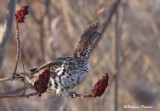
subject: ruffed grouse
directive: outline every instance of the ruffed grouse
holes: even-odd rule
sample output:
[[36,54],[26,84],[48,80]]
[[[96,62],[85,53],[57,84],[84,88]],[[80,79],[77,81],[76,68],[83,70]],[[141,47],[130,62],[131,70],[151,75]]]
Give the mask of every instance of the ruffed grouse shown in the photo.
[[50,76],[48,84],[48,89],[46,89],[52,91],[57,95],[71,95],[75,92],[71,91],[75,86],[76,86],[82,83],[86,78],[88,74],[89,67],[90,61],[90,57],[92,46],[97,37],[98,37],[101,35],[97,30],[98,24],[92,24],[94,25],[90,25],[90,27],[86,29],[82,35],[79,43],[75,50],[73,52],[71,56],[58,58],[54,59],[47,63],[43,65],[39,68],[34,69],[30,70],[33,72],[30,74],[25,76],[25,77],[30,84],[34,86],[35,81],[38,79],[39,75],[43,73],[46,69],[48,69],[50,73]]

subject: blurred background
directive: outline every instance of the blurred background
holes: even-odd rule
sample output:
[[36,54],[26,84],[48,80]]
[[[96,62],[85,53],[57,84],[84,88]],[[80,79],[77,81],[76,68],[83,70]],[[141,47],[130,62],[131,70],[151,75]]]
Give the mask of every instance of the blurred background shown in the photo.
[[[92,23],[99,22],[99,31],[103,31],[103,35],[97,44],[96,44],[92,54],[90,68],[88,77],[83,84],[75,88],[74,91],[84,94],[90,93],[95,83],[107,73],[109,73],[110,80],[109,85],[105,93],[100,98],[90,99],[89,98],[85,99],[77,98],[73,99],[69,97],[59,97],[49,94],[43,94],[41,98],[36,96],[28,98],[0,99],[0,111],[58,111],[115,111],[115,99],[117,97],[119,106],[116,106],[120,111],[158,111],[160,108],[160,30],[160,0],[122,0],[119,4],[115,6],[116,0],[29,0],[0,0],[0,43],[2,43],[2,35],[5,29],[5,22],[9,9],[14,10],[14,7],[8,6],[9,2],[14,2],[16,6],[15,11],[19,10],[24,5],[29,5],[30,14],[26,16],[25,22],[19,25],[21,46],[21,55],[17,72],[24,72],[23,65],[24,64],[25,71],[29,71],[30,68],[38,67],[53,58],[70,55],[76,46],[84,30]],[[15,27],[13,22],[12,34],[9,33],[5,48],[6,52],[3,59],[3,62],[0,66],[0,77],[10,77],[13,71],[15,63],[16,53]],[[23,82],[19,81],[13,81],[0,83],[0,94],[19,94],[23,93]],[[123,105],[130,105],[135,106],[140,105],[153,106],[153,109],[125,109]],[[26,92],[33,92],[33,90],[27,89]],[[118,11],[112,10],[116,7]],[[114,84],[118,82],[118,87]],[[114,92],[118,91],[118,95]],[[7,92],[13,92],[11,93],[5,93]]]

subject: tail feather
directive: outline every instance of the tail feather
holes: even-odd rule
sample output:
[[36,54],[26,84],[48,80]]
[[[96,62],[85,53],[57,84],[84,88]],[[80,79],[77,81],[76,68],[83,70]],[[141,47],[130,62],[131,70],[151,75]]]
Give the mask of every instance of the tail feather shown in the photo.
[[26,72],[24,73],[15,73],[14,77],[17,78],[24,78],[25,76],[29,76],[30,74]]
[[20,78],[24,79],[24,80],[27,85],[32,85],[32,87],[34,83],[32,82],[34,81],[30,81],[31,74],[30,76],[31,73],[28,73],[26,72],[24,73],[17,73],[13,76],[16,78]]

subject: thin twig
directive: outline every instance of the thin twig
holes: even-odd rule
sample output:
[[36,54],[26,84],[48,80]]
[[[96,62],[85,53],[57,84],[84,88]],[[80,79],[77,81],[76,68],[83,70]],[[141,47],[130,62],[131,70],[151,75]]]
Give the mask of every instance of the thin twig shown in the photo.
[[[0,82],[11,81],[14,79],[12,78],[0,78]],[[21,78],[14,77],[15,79],[13,80],[19,79],[23,79]]]
[[26,95],[23,94],[19,95],[0,95],[0,98],[17,98],[20,97],[18,98],[23,97],[29,98],[29,97],[37,95],[39,93],[35,92],[37,93],[24,94]]
[[49,34],[48,36],[50,36],[52,31],[51,30],[51,18],[50,7],[50,3],[51,1],[50,0],[46,0],[45,3],[45,15],[47,16],[48,22],[48,28],[49,32],[48,30]]
[[[24,75],[28,75],[30,73],[25,72],[23,73],[15,73],[14,78],[15,79],[23,79],[24,77]],[[9,81],[13,80],[13,78],[9,77],[11,78],[0,78],[0,82]]]
[[115,68],[116,66],[116,71],[117,71],[115,75],[115,102],[114,100],[115,104],[115,111],[118,111],[119,107],[118,102],[118,97],[119,83],[119,77],[120,73],[119,75],[120,61],[120,41],[119,26],[119,17],[118,8],[116,11],[116,17],[115,32],[116,36],[115,39],[116,37],[115,42],[115,46],[116,50],[115,48],[116,59]]
[[[90,98],[94,96],[91,94],[87,94],[85,95],[81,94],[77,94],[75,95],[74,96],[74,97],[72,95],[68,95],[71,96],[73,98],[80,97],[81,98]],[[47,90],[47,94],[48,93],[55,95],[56,95],[56,93],[50,90]]]
[[118,0],[112,5],[111,10],[111,11],[108,17],[104,23],[104,24],[100,32],[101,34],[102,35],[98,38],[97,39],[93,46],[92,51],[93,52],[99,42],[102,38],[105,31],[108,27],[111,20],[118,7],[119,3],[120,5],[120,0]]
[[40,37],[40,46],[42,58],[42,63],[45,62],[45,50],[44,41],[45,37],[44,30],[44,26],[42,24],[38,24],[40,25],[40,31],[39,29]]
[[[20,89],[14,91],[1,94],[0,93],[0,98],[11,98],[24,97],[29,98],[30,96],[34,96],[38,94],[38,92],[27,94],[13,95],[5,95],[8,94],[14,93],[18,91],[18,92],[24,90],[24,88],[20,88]],[[83,98],[93,98],[93,95],[91,94],[81,95],[83,94],[76,94],[75,96],[69,95],[73,98],[77,98],[77,97],[85,99]],[[47,90],[47,94],[48,93],[55,95],[57,94],[50,90]],[[26,88],[26,87],[25,86],[25,88]]]
[[[25,66],[24,65],[22,56],[20,54],[20,56],[22,63],[23,67],[24,79],[25,77]],[[24,89],[25,87],[25,80],[23,81],[24,85]],[[25,93],[25,88],[23,93],[24,95]]]
[[11,79],[13,78],[0,78],[0,82],[9,81],[13,80]]
[[31,6],[30,8],[30,14],[35,23],[40,24],[41,22],[42,21],[38,19],[35,14]]
[[85,98],[93,98],[93,95],[91,94],[81,95],[83,94],[79,94],[73,98],[79,97],[84,99]]
[[18,23],[16,22],[15,26],[16,24],[16,33],[17,47],[17,52],[16,61],[13,73],[12,74],[12,78],[14,78],[15,73],[16,73],[19,59],[20,51],[20,46],[19,33]]
[[[34,21],[39,27],[40,29],[39,28],[40,38],[40,46],[42,58],[42,63],[45,62],[45,51],[44,40],[45,36],[44,29],[44,25],[43,24],[45,16],[48,12],[47,11],[47,7],[45,7],[46,9],[45,8],[45,12],[40,18],[40,19],[37,18],[32,8],[30,8],[30,12],[31,16]],[[45,1],[48,2],[48,1],[49,0]]]
[[26,87],[23,87],[19,88],[13,91],[7,92],[0,94],[1,95],[16,94],[17,94],[25,90],[26,89],[28,88]]

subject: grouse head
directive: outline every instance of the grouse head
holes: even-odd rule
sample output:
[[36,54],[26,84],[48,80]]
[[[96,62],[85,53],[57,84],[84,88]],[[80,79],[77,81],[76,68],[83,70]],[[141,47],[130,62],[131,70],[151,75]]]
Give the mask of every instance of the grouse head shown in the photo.
[[101,34],[97,31],[98,25],[98,23],[94,23],[96,24],[89,25],[91,26],[85,30],[81,37],[80,43],[82,41],[93,43]]
[[98,25],[98,23],[90,25],[90,27],[86,29],[82,35],[78,45],[74,51],[73,54],[74,57],[90,57],[90,53],[91,53],[92,46],[95,41],[101,34],[97,31]]

